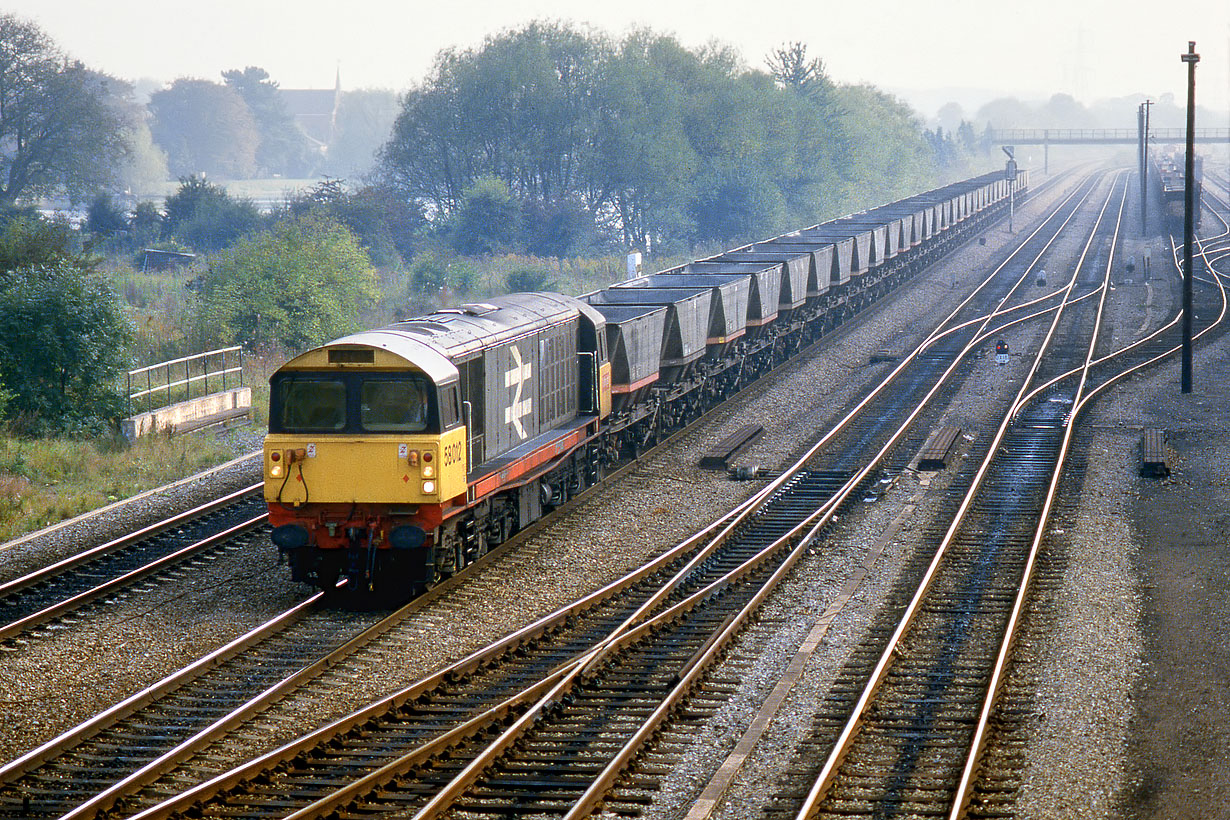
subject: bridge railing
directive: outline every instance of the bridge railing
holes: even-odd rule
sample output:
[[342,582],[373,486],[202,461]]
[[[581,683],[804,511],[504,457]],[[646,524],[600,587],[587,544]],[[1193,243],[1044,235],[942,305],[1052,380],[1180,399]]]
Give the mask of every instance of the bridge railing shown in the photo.
[[127,371],[127,415],[131,416],[136,412],[145,412],[200,396],[208,395],[212,389],[218,391],[242,385],[242,347],[234,346],[183,357]]
[[[1134,128],[1109,129],[1105,128],[1054,128],[1050,129],[989,129],[988,134],[991,141],[997,144],[1041,144],[1049,142],[1125,142],[1138,140],[1138,130]],[[1150,142],[1183,142],[1186,136],[1186,129],[1181,128],[1151,128],[1149,134]],[[1200,141],[1230,141],[1230,128],[1196,128],[1195,138]]]

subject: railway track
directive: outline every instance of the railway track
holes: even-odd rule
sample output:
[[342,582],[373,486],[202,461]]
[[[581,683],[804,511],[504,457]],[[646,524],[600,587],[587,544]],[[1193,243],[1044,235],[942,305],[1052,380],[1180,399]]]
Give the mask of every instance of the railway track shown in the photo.
[[[848,668],[830,710],[815,717],[812,736],[797,762],[793,776],[767,814],[792,817],[933,814],[961,815],[968,797],[962,775],[978,766],[984,729],[978,715],[994,703],[1001,666],[1010,651],[1017,615],[1026,597],[1036,553],[1067,444],[1070,413],[1083,388],[1083,380],[1070,393],[1064,386],[1027,400],[1030,382],[1047,356],[1071,360],[1077,351],[1074,345],[1051,346],[1055,339],[1082,337],[1091,355],[1099,321],[1089,321],[1094,305],[1086,300],[1055,314],[1046,339],[1037,352],[1030,375],[1009,408],[919,584],[887,637],[882,626]],[[1095,312],[1098,320],[1109,287],[1110,257],[1097,259],[1106,206],[1068,285],[1067,308],[1079,284],[1093,285],[1091,272],[1097,272],[1103,290]],[[1116,241],[1126,188],[1121,182],[1117,186],[1118,212],[1109,221]]]
[[[26,792],[22,796],[21,789],[15,789],[15,793],[20,797],[20,804],[21,808],[16,810],[24,811],[33,808],[37,808],[38,800],[32,798],[31,795],[36,794],[42,794],[44,798],[45,796],[50,793],[46,788],[43,793],[37,793],[31,785],[27,783],[30,788],[23,787],[21,788],[26,788]],[[103,746],[101,752],[91,752],[92,757],[88,757],[91,761],[105,757],[109,754],[112,754],[111,750],[114,746],[110,747]],[[101,806],[107,804],[109,798],[93,804],[93,809],[101,808]],[[69,762],[65,764],[68,765],[68,771],[73,771],[73,763],[68,758]],[[183,730],[179,736],[192,735],[191,731]],[[102,777],[97,780],[103,783],[107,783],[107,777]],[[54,783],[56,778],[51,776],[46,782]],[[26,805],[26,798],[31,796],[30,805]],[[123,729],[117,729],[117,736],[121,736]],[[166,753],[167,748],[166,744],[160,748]],[[130,781],[127,786],[132,786],[136,781]],[[158,750],[150,750],[150,754],[152,755]],[[47,774],[44,771],[43,775],[38,775],[38,777],[42,777]],[[80,814],[80,816],[88,816],[85,814]],[[199,719],[196,725],[200,725]],[[76,795],[74,795],[72,799],[76,799]],[[115,781],[118,783],[123,781]],[[53,811],[56,809],[49,809]]]
[[[238,775],[231,775],[221,778],[220,781],[210,784],[206,790],[212,789],[216,791],[222,788],[229,788],[229,784],[237,778],[241,779],[251,775],[252,771]],[[847,482],[847,497],[858,487],[862,481],[866,481],[867,477],[871,475],[871,471],[869,470],[864,475],[856,479],[851,483]],[[669,590],[660,600],[654,601],[654,605],[661,604],[665,606],[665,598],[678,589],[678,581],[673,584],[669,584],[663,588]],[[716,588],[710,588],[705,590],[700,599],[695,602],[686,606],[690,607],[699,604],[700,600],[708,600],[711,596],[716,595]],[[355,720],[359,720],[359,722],[364,724],[364,731],[369,729],[368,718],[355,718],[347,720],[345,728],[353,727]],[[145,816],[164,816],[167,811],[174,810],[164,805],[162,808],[154,810],[154,814],[149,814]],[[285,755],[291,755],[298,754],[298,750],[290,749],[289,751],[285,750],[277,755],[273,755],[279,760],[284,759]],[[756,569],[745,567],[738,571],[744,573],[755,572],[764,573],[770,570],[765,568]],[[502,716],[508,712],[509,707],[505,703],[504,706],[490,707],[497,711]],[[734,578],[724,578],[720,582],[722,590],[735,579]],[[273,757],[269,759],[261,761],[257,768],[272,765]],[[640,636],[647,631],[647,627],[643,626],[636,629],[637,636]],[[653,616],[656,623],[666,623],[662,620],[663,616]],[[737,561],[738,556],[725,558],[722,561]],[[672,609],[665,610],[665,612],[680,612],[685,610],[677,610],[673,606]],[[724,568],[724,564],[718,563],[715,570],[719,570]],[[200,791],[191,795],[192,798],[200,797]],[[320,738],[316,738],[312,743],[319,743]],[[415,697],[417,698],[423,694],[419,691]],[[780,543],[779,548],[784,547],[786,543]],[[411,696],[406,693],[402,697],[409,698]],[[384,708],[390,708],[389,704],[385,704]],[[685,641],[682,645],[688,645]],[[813,508],[812,512],[814,515],[815,511]]]
[[63,622],[70,614],[105,596],[114,595],[142,581],[152,580],[193,560],[208,560],[226,552],[247,548],[264,533],[265,511],[259,484],[213,500],[185,512],[34,571],[0,584],[0,641],[14,647],[18,639],[29,640],[54,619]]

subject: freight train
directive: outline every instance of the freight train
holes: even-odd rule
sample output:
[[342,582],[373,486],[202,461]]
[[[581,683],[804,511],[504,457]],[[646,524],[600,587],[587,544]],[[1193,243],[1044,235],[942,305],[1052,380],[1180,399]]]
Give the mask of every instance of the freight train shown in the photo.
[[[1153,158],[1151,166],[1154,188],[1160,201],[1165,228],[1170,233],[1182,236],[1185,229],[1185,151],[1171,147],[1159,151]],[[1194,189],[1193,228],[1199,228],[1201,223],[1202,167],[1202,158],[1198,155],[1193,158],[1194,170],[1193,179]]]
[[452,308],[338,339],[291,359],[271,377],[269,432],[264,444],[264,485],[274,543],[289,564],[293,581],[399,600],[455,573],[516,532],[602,479],[607,470],[685,425],[814,341],[1006,212],[1010,196],[1028,187],[1024,170],[1011,182],[993,173],[628,281],[576,298],[554,293],[519,293]]

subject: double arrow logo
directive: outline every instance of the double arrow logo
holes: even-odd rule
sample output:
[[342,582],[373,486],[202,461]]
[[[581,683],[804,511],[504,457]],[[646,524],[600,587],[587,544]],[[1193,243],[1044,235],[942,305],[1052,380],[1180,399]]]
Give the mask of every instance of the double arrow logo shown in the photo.
[[532,399],[528,397],[522,399],[523,388],[532,376],[532,363],[523,362],[519,348],[514,344],[511,349],[511,354],[514,361],[514,367],[505,373],[505,387],[516,387],[512,398],[511,405],[505,409],[505,423],[511,423],[520,439],[524,440],[527,436],[522,420],[532,412]]

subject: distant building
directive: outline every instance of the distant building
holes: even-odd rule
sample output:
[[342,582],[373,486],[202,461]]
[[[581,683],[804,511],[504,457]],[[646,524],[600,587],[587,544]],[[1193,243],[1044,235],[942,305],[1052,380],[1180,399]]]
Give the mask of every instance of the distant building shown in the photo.
[[340,70],[339,69],[334,90],[302,89],[279,89],[288,111],[306,135],[316,143],[318,148],[323,151],[332,142],[335,132],[341,95]]

